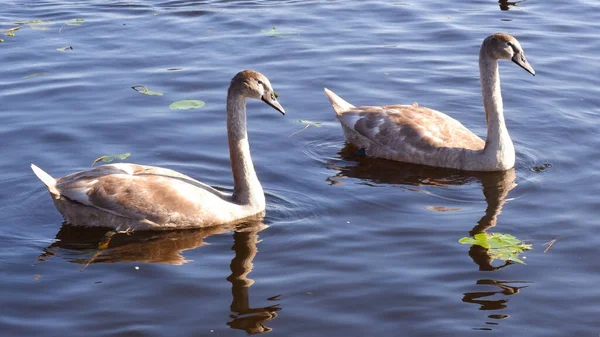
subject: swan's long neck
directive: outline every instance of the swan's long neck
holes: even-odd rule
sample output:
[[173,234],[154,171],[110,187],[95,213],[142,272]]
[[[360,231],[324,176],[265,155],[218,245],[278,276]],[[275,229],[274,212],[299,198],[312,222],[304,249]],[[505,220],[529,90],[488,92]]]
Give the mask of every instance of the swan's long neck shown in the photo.
[[480,76],[484,107],[486,115],[487,129],[487,134],[484,155],[487,159],[495,162],[498,169],[507,169],[513,167],[515,159],[515,155],[514,146],[507,130],[504,117],[498,66],[498,62],[487,55],[483,47],[480,52],[479,62],[480,70]]
[[256,174],[250,154],[246,123],[246,99],[233,88],[229,89],[227,101],[227,124],[230,158],[234,182],[234,186],[233,201],[241,205],[246,205],[259,210],[264,210],[265,204],[265,200],[264,193]]

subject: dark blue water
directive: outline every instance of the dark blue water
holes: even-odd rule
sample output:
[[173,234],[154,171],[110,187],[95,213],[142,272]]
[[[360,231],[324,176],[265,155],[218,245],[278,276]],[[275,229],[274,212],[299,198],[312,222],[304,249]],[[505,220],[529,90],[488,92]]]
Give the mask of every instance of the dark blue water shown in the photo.
[[[597,1],[529,0],[515,4],[490,0],[465,2],[432,1],[408,2],[362,1],[8,1],[0,5],[0,28],[6,33],[0,46],[0,148],[0,280],[0,336],[240,336],[264,332],[282,336],[472,336],[598,336],[600,291],[598,196],[600,189],[600,78],[600,5]],[[267,74],[288,113],[283,117],[260,102],[249,102],[249,134],[254,162],[267,196],[267,215],[263,221],[233,228],[107,236],[103,230],[65,226],[43,186],[28,168],[32,161],[56,177],[88,167],[99,156],[131,152],[126,161],[172,168],[220,188],[232,189],[225,125],[225,94],[232,75],[247,67]],[[517,149],[516,170],[492,174],[468,174],[363,158],[345,145],[342,131],[322,90],[325,85],[355,105],[413,103],[444,111],[484,137],[485,122],[480,94],[477,60],[481,39],[499,30],[517,36],[538,76],[533,77],[507,61],[500,66],[507,126]],[[460,238],[484,232],[510,234],[534,247],[520,256],[526,264],[493,260],[484,248],[457,243]],[[171,111],[168,104],[183,99],[202,99],[207,105],[198,110]],[[129,87],[140,83],[164,96],[141,95]],[[303,130],[299,119],[323,123]]]

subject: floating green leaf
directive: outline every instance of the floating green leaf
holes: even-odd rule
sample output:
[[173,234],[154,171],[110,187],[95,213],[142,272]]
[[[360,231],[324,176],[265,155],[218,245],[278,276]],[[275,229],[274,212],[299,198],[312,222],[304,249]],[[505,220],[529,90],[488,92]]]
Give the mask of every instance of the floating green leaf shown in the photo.
[[282,33],[278,33],[276,27],[273,26],[271,29],[267,30],[261,30],[261,33],[270,37],[285,38],[289,37],[294,34],[287,33],[283,34]]
[[5,42],[3,41],[5,40],[0,38],[0,43]]
[[499,233],[479,233],[474,235],[474,237],[464,237],[459,240],[460,244],[478,245],[484,248],[488,249],[489,256],[493,259],[499,259],[505,261],[511,261],[525,264],[519,257],[519,254],[527,250],[532,249],[532,245],[523,243],[523,242],[512,235]]
[[108,155],[102,156],[94,160],[91,165],[92,166],[98,162],[103,161],[101,162],[107,163],[111,162],[117,159],[119,160],[123,160],[128,158],[131,154],[128,152],[129,153],[125,153],[116,155]]
[[138,92],[142,94],[154,96],[161,96],[164,94],[161,92],[149,91],[145,85],[135,85],[131,87],[131,88]]
[[64,46],[66,47],[56,48],[56,50],[61,51],[73,50],[73,47],[71,46]]
[[169,106],[171,110],[181,110],[199,108],[203,107],[206,103],[204,101],[196,100],[181,100],[183,101],[178,101],[174,102]]

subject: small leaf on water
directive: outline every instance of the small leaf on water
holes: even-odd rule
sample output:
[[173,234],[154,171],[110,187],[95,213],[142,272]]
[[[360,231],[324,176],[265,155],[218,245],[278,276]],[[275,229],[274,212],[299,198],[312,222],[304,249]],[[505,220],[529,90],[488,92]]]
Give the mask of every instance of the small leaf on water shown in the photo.
[[21,29],[22,26],[16,26],[18,27],[9,28],[11,29],[4,30],[4,32],[13,32],[18,30]]
[[0,38],[0,43],[5,42],[3,41],[5,40]]
[[307,120],[299,120],[300,123],[306,124],[311,126],[320,127],[321,127],[322,122],[321,124],[321,122],[315,122]]
[[122,160],[126,159],[132,155],[129,152],[127,153],[116,155],[116,158],[120,159],[118,160]]
[[145,85],[135,85],[131,87],[131,88],[138,92],[142,94],[154,96],[163,96],[163,93],[161,92],[149,91]]
[[322,123],[320,122],[315,122],[307,120],[299,120],[299,122],[305,124],[304,128],[294,132],[287,137],[289,138],[298,133],[305,130],[311,126],[318,127],[320,127]]
[[5,31],[4,36],[14,37],[15,35],[14,33],[10,32],[6,32]]
[[167,68],[167,71],[176,71],[183,70],[183,68],[181,67],[175,67],[173,68]]
[[170,109],[173,110],[181,110],[199,108],[204,106],[205,102],[204,101],[196,100],[182,100],[180,101],[176,101],[169,105]]
[[94,160],[91,165],[92,166],[97,163],[101,161],[105,163],[108,163],[113,161],[117,159],[122,160],[126,159],[126,158],[130,157],[131,154],[129,152],[127,153],[115,155],[107,155],[99,157]]
[[39,73],[34,73],[21,77],[24,79],[39,77],[44,76],[48,74],[47,72],[37,72]]
[[65,46],[67,47],[56,48],[56,50],[61,51],[73,50],[73,47],[71,46]]

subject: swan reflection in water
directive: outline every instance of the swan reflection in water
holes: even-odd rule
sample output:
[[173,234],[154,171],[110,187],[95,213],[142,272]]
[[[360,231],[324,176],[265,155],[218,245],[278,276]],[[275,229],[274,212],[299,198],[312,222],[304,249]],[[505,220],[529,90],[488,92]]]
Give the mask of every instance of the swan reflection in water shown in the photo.
[[[369,158],[362,155],[351,145],[346,145],[339,154],[343,161],[330,162],[330,168],[338,171],[337,175],[328,178],[329,183],[333,185],[341,183],[342,179],[349,177],[363,180],[364,184],[394,184],[414,186],[458,186],[473,183],[481,183],[487,206],[483,215],[476,225],[468,231],[470,236],[486,232],[497,225],[498,218],[507,199],[507,195],[516,185],[516,174],[514,169],[497,172],[470,172],[408,164],[379,159]],[[512,280],[496,280],[485,278],[476,281],[477,285],[491,286],[496,288],[491,291],[468,292],[463,294],[462,301],[480,305],[479,310],[506,310],[508,300],[504,297],[518,294],[522,288],[527,287],[528,281]],[[471,259],[477,264],[479,271],[495,271],[509,266],[513,262],[505,262],[499,266],[492,265],[493,257],[489,254],[487,249],[477,245],[472,245],[468,253]],[[508,318],[506,314],[492,314],[487,317],[495,321],[486,321],[487,327],[474,329],[481,330],[490,330],[489,326],[498,325],[497,320]],[[449,210],[444,208],[428,207],[428,209],[444,211]]]
[[[94,263],[137,262],[179,265],[189,262],[181,255],[183,251],[197,248],[205,244],[204,239],[212,235],[221,234],[233,231],[233,244],[232,249],[235,253],[230,265],[231,274],[226,278],[231,284],[233,298],[230,306],[231,314],[227,323],[230,328],[244,330],[250,335],[273,330],[265,324],[278,316],[276,312],[282,309],[276,304],[265,307],[250,307],[249,289],[255,281],[247,277],[253,268],[253,261],[257,253],[258,233],[268,226],[263,223],[257,222],[234,226],[218,226],[210,228],[168,231],[142,231],[130,233],[117,233],[106,228],[90,227],[81,227],[64,224],[56,236],[57,241],[44,249],[44,253],[39,256],[38,261],[42,262],[55,255],[77,255],[77,257],[67,258],[70,262],[81,264],[83,269]],[[277,300],[278,295],[267,299],[273,301]]]
[[518,7],[518,4],[525,1],[526,0],[517,1],[499,0],[498,2],[499,6],[502,11],[509,11],[511,6]]

